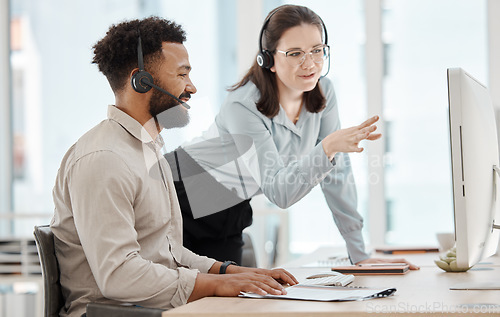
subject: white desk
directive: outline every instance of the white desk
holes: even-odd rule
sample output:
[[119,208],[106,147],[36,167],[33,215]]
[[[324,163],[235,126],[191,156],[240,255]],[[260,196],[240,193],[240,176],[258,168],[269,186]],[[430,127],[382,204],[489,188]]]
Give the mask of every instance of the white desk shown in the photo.
[[[323,302],[265,299],[231,298],[214,297],[204,298],[199,300],[163,313],[163,317],[188,317],[192,316],[211,317],[289,316],[297,317],[308,316],[318,317],[329,316],[354,316],[385,315],[438,316],[500,316],[500,290],[449,290],[450,286],[460,283],[471,282],[477,283],[488,282],[494,279],[500,283],[500,256],[493,257],[487,260],[492,264],[480,264],[473,269],[463,273],[448,273],[441,271],[438,267],[431,264],[433,259],[438,257],[437,253],[403,255],[422,268],[417,271],[411,271],[404,275],[372,276],[358,276],[352,285],[378,287],[396,287],[397,291],[393,297],[354,302]],[[299,280],[312,273],[326,269],[291,267],[286,266]],[[309,262],[313,261],[319,257],[312,257]]]

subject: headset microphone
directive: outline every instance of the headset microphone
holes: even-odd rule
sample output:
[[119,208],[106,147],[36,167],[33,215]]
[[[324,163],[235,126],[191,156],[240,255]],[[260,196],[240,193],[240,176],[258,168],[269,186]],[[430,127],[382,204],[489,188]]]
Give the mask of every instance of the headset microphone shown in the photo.
[[138,65],[139,71],[132,76],[131,80],[131,84],[134,90],[139,93],[145,93],[154,88],[163,93],[166,94],[174,99],[187,109],[191,109],[189,105],[164,89],[154,84],[153,76],[148,72],[144,70],[144,66],[142,48],[141,37],[139,33],[138,42],[138,46],[137,50],[138,54]]
[[186,108],[189,109],[191,108],[188,104],[172,94],[158,86],[153,83],[146,77],[141,77],[140,79],[141,83],[142,83],[155,89],[163,93],[168,95],[177,101],[181,104]]

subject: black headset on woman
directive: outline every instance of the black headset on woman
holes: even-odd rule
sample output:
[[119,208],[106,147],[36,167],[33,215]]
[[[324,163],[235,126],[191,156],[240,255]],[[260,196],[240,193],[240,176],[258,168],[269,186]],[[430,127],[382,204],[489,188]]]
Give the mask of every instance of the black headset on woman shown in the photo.
[[[261,67],[265,69],[270,69],[274,64],[274,60],[273,53],[266,49],[264,50],[262,45],[263,35],[265,30],[271,19],[280,9],[279,8],[270,14],[270,15],[265,21],[261,29],[259,37],[259,52],[257,56],[257,64]],[[317,16],[321,22],[324,32],[325,38],[325,42],[324,44],[328,45],[328,36],[326,27],[323,21],[319,15]]]

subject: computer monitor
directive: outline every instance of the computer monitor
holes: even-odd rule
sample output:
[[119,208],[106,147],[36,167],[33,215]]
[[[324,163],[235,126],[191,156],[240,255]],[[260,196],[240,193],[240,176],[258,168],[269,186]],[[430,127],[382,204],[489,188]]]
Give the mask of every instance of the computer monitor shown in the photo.
[[453,188],[453,196],[457,267],[462,268],[468,268],[496,253],[500,232],[499,228],[500,218],[500,182],[499,155],[495,114],[490,95],[488,89],[461,68],[448,69],[449,119]]

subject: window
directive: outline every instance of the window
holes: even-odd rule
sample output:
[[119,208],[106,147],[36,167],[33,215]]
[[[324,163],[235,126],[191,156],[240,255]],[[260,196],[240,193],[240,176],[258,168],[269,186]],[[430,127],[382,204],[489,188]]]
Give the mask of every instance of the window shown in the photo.
[[486,1],[466,0],[457,1],[451,0],[432,1],[426,0],[384,1],[382,14],[383,38],[385,48],[386,71],[383,86],[384,111],[383,117],[387,123],[387,145],[385,173],[387,208],[387,229],[386,242],[392,244],[435,244],[435,232],[454,232],[453,215],[451,171],[448,128],[448,102],[446,68],[461,67],[484,83],[488,82]]

